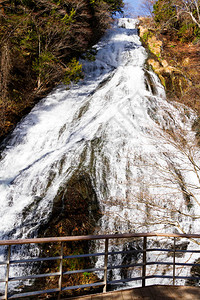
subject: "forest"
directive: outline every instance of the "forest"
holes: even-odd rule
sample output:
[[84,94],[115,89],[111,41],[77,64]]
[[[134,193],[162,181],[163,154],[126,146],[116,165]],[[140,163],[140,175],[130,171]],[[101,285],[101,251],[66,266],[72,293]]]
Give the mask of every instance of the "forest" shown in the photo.
[[0,139],[4,138],[15,126],[18,121],[44,96],[56,86],[62,82],[69,86],[71,81],[76,82],[83,76],[81,64],[77,61],[84,52],[88,59],[93,59],[93,54],[90,49],[99,39],[112,22],[114,13],[121,12],[124,5],[122,0],[46,0],[6,0],[0,2],[0,87]]

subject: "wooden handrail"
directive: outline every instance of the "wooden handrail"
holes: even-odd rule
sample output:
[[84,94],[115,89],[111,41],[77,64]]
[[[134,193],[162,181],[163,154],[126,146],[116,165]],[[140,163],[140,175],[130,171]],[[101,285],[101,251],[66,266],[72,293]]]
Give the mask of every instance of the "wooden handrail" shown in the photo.
[[[103,286],[103,290],[105,293],[107,289],[107,285],[129,282],[137,280],[141,280],[144,287],[147,279],[160,278],[172,279],[174,285],[177,278],[178,279],[184,279],[199,280],[200,277],[196,276],[184,276],[176,275],[175,270],[175,266],[200,266],[198,263],[188,263],[176,262],[175,257],[177,252],[183,253],[187,252],[196,253],[200,253],[200,250],[188,250],[176,249],[175,240],[177,238],[188,238],[194,240],[200,238],[200,234],[177,234],[169,233],[171,234],[151,232],[153,233],[130,233],[120,234],[98,235],[76,236],[56,237],[12,240],[4,240],[0,241],[0,246],[8,246],[7,257],[7,261],[1,261],[0,265],[6,265],[7,270],[5,279],[0,279],[0,282],[5,282],[5,292],[4,296],[0,296],[0,299],[15,299],[25,297],[34,296],[46,293],[58,293],[58,299],[60,299],[61,293],[69,290],[99,286]],[[60,256],[39,258],[41,257],[36,257],[32,258],[15,260],[10,259],[12,245],[34,244],[38,244],[40,243],[60,243]],[[59,277],[59,281],[58,288],[47,290],[35,291],[12,295],[8,295],[8,283],[11,281],[16,281],[41,278],[46,277],[52,277],[50,276]],[[59,272],[32,275],[28,275],[9,277],[9,266],[15,264],[28,263],[32,263],[44,261],[49,261],[52,260],[60,260],[60,268]],[[91,240],[104,240],[105,246],[105,252],[98,253],[80,254],[65,256],[63,250],[63,242],[82,241],[89,241]],[[70,258],[79,258],[94,257],[96,256],[104,256],[104,267],[100,268],[94,268],[78,270],[71,270],[63,272],[63,260]],[[103,281],[99,281],[95,283],[64,287],[62,286],[63,276],[73,274],[88,272],[95,272],[97,271],[104,271],[104,276]],[[143,238],[143,248],[125,251],[109,252],[108,243],[110,239],[129,239],[131,238]],[[134,253],[141,253],[143,256],[143,261],[139,263],[135,263],[110,266],[108,263],[108,256],[117,254]],[[132,268],[135,267],[141,267],[141,277],[134,277],[111,281],[108,280],[108,270],[128,268]],[[174,247],[171,249],[153,248],[148,249],[147,244],[147,238],[151,238],[153,237],[159,237],[174,238]],[[146,265],[162,265],[173,266],[173,275],[160,275],[158,274],[146,275]],[[173,262],[147,261],[147,253],[152,252],[158,252],[167,251],[173,253]]]
[[98,235],[75,236],[58,237],[40,238],[27,239],[9,240],[0,240],[0,246],[9,245],[28,244],[57,242],[65,242],[91,240],[108,239],[129,238],[136,237],[134,238],[147,237],[170,237],[191,238],[200,238],[200,234],[178,234],[172,233],[168,234],[164,233],[157,233],[154,232],[150,233],[132,233],[118,234]]

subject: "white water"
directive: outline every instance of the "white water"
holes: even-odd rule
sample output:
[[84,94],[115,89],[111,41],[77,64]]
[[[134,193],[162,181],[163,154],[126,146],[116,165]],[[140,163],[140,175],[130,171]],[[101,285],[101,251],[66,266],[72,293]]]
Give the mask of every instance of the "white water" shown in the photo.
[[[200,228],[199,219],[193,216],[200,216],[199,172],[195,162],[199,160],[199,151],[195,143],[195,134],[191,129],[196,116],[191,110],[179,104],[166,102],[164,90],[154,72],[145,70],[145,62],[147,55],[139,40],[135,27],[136,21],[129,19],[120,19],[115,27],[110,30],[96,47],[98,52],[95,62],[84,62],[85,79],[77,85],[72,86],[70,90],[60,87],[39,103],[32,111],[17,127],[2,154],[0,165],[0,206],[0,238],[23,238],[33,236],[39,225],[47,220],[52,208],[54,198],[60,186],[66,183],[77,169],[86,171],[90,175],[104,214],[100,222],[99,233],[139,232],[150,231],[171,232],[183,230],[188,233],[199,233]],[[155,91],[151,87],[150,80],[155,86]],[[192,242],[188,247],[195,247]],[[192,262],[197,257],[192,256]],[[120,275],[116,273],[116,278]]]

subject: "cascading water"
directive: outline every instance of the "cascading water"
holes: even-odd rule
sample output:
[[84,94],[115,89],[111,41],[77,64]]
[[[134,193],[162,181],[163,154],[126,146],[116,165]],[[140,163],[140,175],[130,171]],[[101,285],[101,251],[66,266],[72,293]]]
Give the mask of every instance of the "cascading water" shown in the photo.
[[[200,200],[199,196],[199,169],[196,163],[199,158],[199,151],[195,143],[195,134],[192,130],[192,125],[196,117],[192,111],[183,105],[167,102],[164,90],[156,75],[144,66],[147,55],[137,35],[136,20],[128,19],[119,19],[117,23],[95,47],[98,51],[95,62],[82,61],[85,77],[83,81],[67,90],[64,86],[59,87],[47,97],[38,103],[28,116],[18,124],[1,155],[0,168],[0,206],[0,238],[24,238],[34,236],[41,224],[47,221],[53,206],[53,201],[59,189],[76,171],[85,171],[89,174],[100,203],[103,215],[100,221],[100,233],[159,231],[171,232],[177,230],[194,233],[199,231]],[[112,276],[118,277],[118,272]],[[187,247],[193,247],[192,243]]]

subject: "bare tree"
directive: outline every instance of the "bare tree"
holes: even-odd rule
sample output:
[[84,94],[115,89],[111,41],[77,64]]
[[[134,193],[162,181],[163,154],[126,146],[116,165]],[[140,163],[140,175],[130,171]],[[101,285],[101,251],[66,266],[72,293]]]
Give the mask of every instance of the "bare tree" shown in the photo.
[[200,1],[198,0],[178,0],[180,1],[175,1],[175,3],[174,3],[178,10],[178,12],[177,10],[178,15],[188,15],[196,25],[200,28]]
[[[187,233],[194,229],[193,224],[197,224],[200,220],[200,179],[199,148],[194,138],[194,134],[181,129],[177,129],[175,134],[174,131],[156,132],[154,136],[159,140],[154,142],[158,152],[142,155],[138,153],[133,157],[128,157],[130,167],[129,176],[126,175],[124,182],[119,183],[123,188],[128,187],[126,191],[126,196],[107,200],[105,204],[105,213],[108,219],[111,214],[112,216],[108,222],[115,222],[113,226],[118,233],[123,226],[123,231],[134,231],[138,232],[142,230],[147,231],[175,231]],[[185,135],[191,136],[187,142]],[[199,241],[194,240],[195,243],[200,244]],[[116,219],[116,221],[111,221],[111,219]],[[112,227],[111,223],[108,227]]]
[[139,8],[140,10],[141,15],[150,16],[152,17],[153,15],[153,5],[155,4],[156,0],[142,0],[142,1]]
[[124,7],[123,8],[123,17],[133,18],[136,17],[136,14],[133,6],[129,3],[125,3]]

